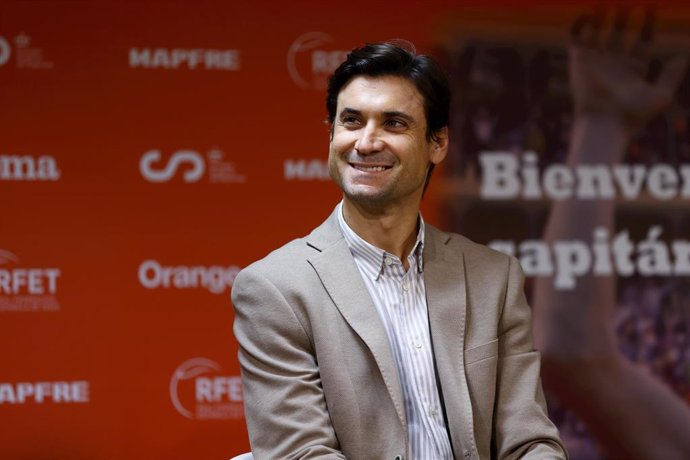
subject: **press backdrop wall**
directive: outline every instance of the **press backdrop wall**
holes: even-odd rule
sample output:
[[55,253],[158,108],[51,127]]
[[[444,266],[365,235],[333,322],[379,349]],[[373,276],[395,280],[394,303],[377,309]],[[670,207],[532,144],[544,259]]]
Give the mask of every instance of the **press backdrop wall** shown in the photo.
[[[401,38],[413,41],[420,51],[436,54],[451,72],[468,35],[455,33],[473,17],[475,38],[494,44],[506,40],[491,14],[500,14],[500,24],[532,17],[530,11],[515,7],[500,13],[498,3],[462,5],[452,1],[361,2],[27,1],[2,0],[0,8],[0,457],[9,459],[226,458],[249,449],[244,419],[229,292],[238,270],[321,222],[338,202],[339,194],[328,178],[326,162],[328,139],[324,94],[326,79],[348,50],[365,42]],[[436,174],[422,211],[429,222],[466,231],[485,243],[502,235],[518,239],[501,220],[471,229],[462,202],[495,206],[478,193],[481,176],[469,174],[459,155],[472,149],[456,140],[450,165]],[[556,48],[565,43],[567,24],[575,14],[572,6],[567,10],[541,9],[534,18],[558,17]],[[687,217],[687,196],[676,199],[676,211]],[[462,137],[462,122],[456,121],[454,136]]]

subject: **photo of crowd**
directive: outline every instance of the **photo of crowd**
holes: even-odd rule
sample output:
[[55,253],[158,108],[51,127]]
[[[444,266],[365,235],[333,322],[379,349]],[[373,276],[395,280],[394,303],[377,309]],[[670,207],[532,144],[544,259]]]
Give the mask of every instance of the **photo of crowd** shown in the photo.
[[[469,39],[440,51],[449,72],[454,91],[452,130],[455,154],[450,156],[442,180],[446,183],[444,207],[447,226],[484,245],[497,237],[516,241],[542,238],[551,203],[547,199],[531,200],[518,199],[483,200],[478,192],[482,177],[481,152],[509,152],[519,157],[530,151],[537,154],[539,168],[566,162],[573,118],[573,104],[569,89],[567,48],[561,44],[491,42]],[[655,376],[690,405],[690,279],[682,276],[644,276],[635,274],[616,279],[615,333],[620,352],[631,362]],[[690,72],[686,74],[678,89],[674,103],[639,130],[628,146],[623,159],[623,164],[651,166],[663,163],[675,168],[690,162]],[[687,240],[690,236],[690,205],[682,195],[666,201],[649,200],[644,191],[637,201],[617,198],[615,216],[616,230],[627,229],[634,238],[642,239],[652,225],[662,225],[664,240]],[[591,460],[605,458],[581,421],[554,396],[547,393],[550,415],[559,428],[573,460]],[[652,60],[647,70],[647,79],[654,80],[662,61]],[[528,297],[533,280],[527,279]]]

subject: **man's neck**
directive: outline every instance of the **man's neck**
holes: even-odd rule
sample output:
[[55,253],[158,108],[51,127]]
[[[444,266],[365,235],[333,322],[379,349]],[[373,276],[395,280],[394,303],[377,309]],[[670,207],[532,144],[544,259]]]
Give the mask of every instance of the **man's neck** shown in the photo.
[[379,248],[400,258],[407,269],[407,258],[414,246],[417,235],[419,210],[418,206],[390,206],[383,210],[372,211],[356,204],[346,198],[343,201],[343,216],[348,226],[364,240]]

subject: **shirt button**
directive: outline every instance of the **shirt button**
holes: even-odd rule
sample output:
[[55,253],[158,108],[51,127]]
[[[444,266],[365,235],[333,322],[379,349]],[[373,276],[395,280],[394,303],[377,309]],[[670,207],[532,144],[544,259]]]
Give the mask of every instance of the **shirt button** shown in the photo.
[[429,415],[432,417],[436,417],[438,415],[438,411],[434,408],[432,408],[431,410],[430,408]]
[[409,286],[407,282],[405,280],[402,284],[402,287],[403,291],[407,292],[409,290]]
[[422,343],[419,339],[415,339],[415,341],[413,343],[414,347],[418,348],[418,349],[422,347]]
[[390,258],[387,257],[383,260],[385,260],[385,264],[386,266],[390,266],[393,265],[394,261]]

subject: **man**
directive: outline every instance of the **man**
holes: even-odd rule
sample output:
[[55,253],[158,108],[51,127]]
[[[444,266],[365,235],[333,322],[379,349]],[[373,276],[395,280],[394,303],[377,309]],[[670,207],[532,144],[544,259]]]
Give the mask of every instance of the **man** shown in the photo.
[[548,419],[539,380],[539,355],[532,348],[529,307],[523,293],[523,276],[517,260],[425,224],[418,210],[433,167],[445,158],[448,148],[449,91],[446,79],[432,59],[396,45],[384,43],[355,48],[330,79],[327,100],[331,131],[329,171],[343,192],[343,200],[327,220],[307,237],[293,241],[245,269],[236,277],[232,295],[236,312],[234,331],[239,343],[247,423],[254,457],[261,459],[295,458],[408,459],[566,458],[557,430]]

